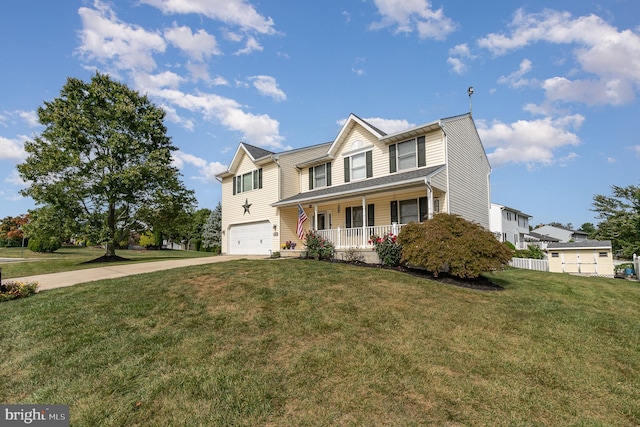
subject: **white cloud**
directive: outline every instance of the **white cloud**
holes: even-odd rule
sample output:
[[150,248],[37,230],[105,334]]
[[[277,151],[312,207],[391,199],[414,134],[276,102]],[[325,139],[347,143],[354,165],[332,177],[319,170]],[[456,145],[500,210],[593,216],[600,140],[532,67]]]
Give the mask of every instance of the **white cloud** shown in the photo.
[[383,17],[381,21],[371,24],[371,29],[379,29],[389,27],[396,27],[395,33],[411,33],[416,31],[421,39],[432,38],[430,39],[444,40],[451,32],[455,31],[457,24],[444,15],[442,8],[433,11],[430,0],[373,0],[379,13]]
[[221,53],[218,47],[215,37],[209,34],[203,29],[198,30],[197,33],[193,33],[189,27],[185,26],[179,27],[175,26],[170,29],[166,29],[164,34],[166,39],[172,44],[182,50],[193,60],[201,62],[212,55],[220,55]]
[[172,156],[172,165],[179,169],[183,169],[186,163],[199,169],[200,175],[191,177],[204,182],[214,182],[217,174],[227,171],[227,166],[217,162],[209,162],[199,157],[180,151],[175,151]]
[[177,112],[175,108],[162,103],[161,108],[166,112],[166,119],[171,122],[175,123],[190,131],[194,131],[195,125],[192,120],[181,117]]
[[39,119],[37,114],[36,111],[30,110],[32,111],[24,111],[20,110],[18,111],[17,112],[18,116],[24,120],[30,127],[35,127],[40,126]]
[[234,55],[244,55],[249,54],[255,51],[261,51],[264,49],[263,48],[256,39],[252,37],[248,37],[245,46],[245,48],[241,49],[234,53]]
[[529,85],[532,81],[523,77],[530,72],[532,68],[532,63],[529,59],[525,59],[521,62],[518,70],[506,76],[502,76],[498,79],[498,83],[505,84],[512,88],[518,88]]
[[257,115],[244,112],[241,107],[235,100],[208,93],[189,94],[173,89],[159,89],[149,94],[164,99],[174,105],[192,112],[199,112],[208,120],[216,120],[229,129],[240,132],[248,142],[273,149],[282,149],[283,137],[279,135],[279,122],[271,118],[267,114]]
[[535,164],[547,165],[564,163],[576,157],[575,152],[563,157],[557,157],[557,152],[569,146],[576,146],[580,144],[580,139],[572,130],[578,130],[585,119],[582,115],[577,114],[553,119],[549,117],[531,121],[521,120],[510,124],[506,124],[496,120],[489,125],[485,121],[477,120],[478,131],[485,147],[494,149],[487,154],[493,167],[508,163],[521,163],[530,167]]
[[0,136],[0,160],[11,159],[16,159],[21,160],[26,158],[26,153],[24,150],[24,140],[10,139]]
[[640,157],[640,144],[638,144],[631,146],[627,147],[625,147],[633,152],[634,152],[637,157]]
[[[363,120],[379,129],[387,134],[392,134],[403,131],[416,126],[415,124],[411,123],[406,120],[402,119],[387,119],[376,117],[369,118],[364,118]],[[342,119],[336,122],[339,126],[343,126],[346,122],[347,119]]]
[[165,14],[195,14],[202,15],[214,20],[218,20],[230,25],[237,25],[245,31],[250,31],[262,34],[275,34],[274,21],[270,18],[266,18],[256,11],[254,7],[243,0],[141,0],[141,2],[150,5],[159,9]]
[[136,88],[143,92],[153,92],[159,89],[168,88],[177,89],[186,79],[175,73],[170,71],[166,71],[157,74],[135,73],[132,74],[133,80]]
[[121,22],[110,7],[97,0],[94,3],[95,9],[81,7],[78,12],[82,21],[82,29],[80,33],[81,44],[77,50],[88,59],[110,64],[118,69],[153,71],[157,67],[152,55],[155,52],[164,52],[166,44],[162,36],[154,32],[147,31],[139,26]]
[[271,76],[259,75],[248,78],[253,82],[253,86],[257,89],[260,94],[266,96],[270,97],[277,101],[283,101],[287,99],[286,94],[279,88],[275,78]]
[[465,73],[469,69],[465,61],[465,60],[470,59],[472,60],[476,58],[476,56],[472,55],[470,50],[467,44],[459,44],[453,48],[449,49],[449,57],[447,60],[447,62],[455,73],[461,75]]
[[520,8],[515,14],[511,23],[511,31],[509,35],[493,33],[479,40],[478,44],[497,55],[502,55],[538,42],[546,42],[554,44],[574,46],[573,54],[579,66],[579,71],[588,77],[571,80],[566,77],[553,76],[545,79],[543,84],[548,100],[555,101],[582,102],[591,105],[605,104],[620,105],[631,102],[640,86],[640,34],[631,30],[619,31],[595,14],[573,18],[570,13],[551,10],[527,14]]
[[[4,182],[6,182],[12,185],[20,187],[27,187],[29,184],[22,179],[19,173],[16,169],[13,169],[10,175],[4,179]],[[21,195],[20,198],[22,197]]]

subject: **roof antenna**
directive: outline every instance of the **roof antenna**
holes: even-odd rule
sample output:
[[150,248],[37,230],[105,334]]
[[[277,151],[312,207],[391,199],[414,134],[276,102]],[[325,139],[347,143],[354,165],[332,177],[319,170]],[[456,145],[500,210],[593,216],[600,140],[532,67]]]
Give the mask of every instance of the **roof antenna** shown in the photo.
[[472,117],[472,101],[471,96],[473,95],[474,91],[474,90],[473,86],[469,86],[471,87],[468,87],[468,91],[470,110],[470,114]]

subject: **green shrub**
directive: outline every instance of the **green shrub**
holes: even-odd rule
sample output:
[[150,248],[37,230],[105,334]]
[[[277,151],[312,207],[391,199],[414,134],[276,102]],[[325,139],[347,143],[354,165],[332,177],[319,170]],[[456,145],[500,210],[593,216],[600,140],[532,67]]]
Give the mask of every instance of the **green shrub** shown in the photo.
[[502,243],[514,252],[516,249],[516,248],[513,243],[510,242],[510,241],[506,241]]
[[5,281],[0,284],[0,302],[7,301],[19,298],[25,298],[34,294],[35,294],[38,286],[37,282],[26,283],[22,282]]
[[394,267],[399,266],[400,264],[402,252],[402,246],[397,241],[397,236],[388,232],[383,237],[371,236],[370,242],[374,247],[374,249],[377,253],[381,264]]
[[58,239],[54,237],[42,238],[37,238],[35,237],[30,239],[28,245],[28,249],[34,252],[43,252],[50,253],[54,252],[61,247],[61,243]]
[[335,251],[333,243],[320,236],[317,232],[311,230],[306,233],[305,238],[306,257],[318,260],[328,260],[332,259]]
[[524,250],[519,250],[515,251],[514,257],[521,258],[540,259],[544,259],[544,251],[536,245],[528,245],[528,249]]
[[398,237],[398,241],[402,246],[402,261],[413,267],[423,268],[437,276],[442,271],[461,278],[474,278],[479,276],[482,272],[500,269],[507,265],[513,254],[511,250],[496,239],[493,234],[477,224],[473,223],[455,215],[440,213],[424,223],[411,223],[404,226]]

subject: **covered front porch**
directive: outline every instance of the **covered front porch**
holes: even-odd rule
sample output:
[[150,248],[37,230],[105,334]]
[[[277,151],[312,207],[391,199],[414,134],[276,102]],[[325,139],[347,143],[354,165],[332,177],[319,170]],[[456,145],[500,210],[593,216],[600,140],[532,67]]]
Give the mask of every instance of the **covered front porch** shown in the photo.
[[304,241],[298,238],[296,231],[299,204],[308,218],[303,224],[304,231],[315,230],[320,235],[332,243],[336,249],[362,248],[371,250],[371,236],[382,237],[387,234],[398,235],[403,226],[411,222],[421,222],[432,218],[435,213],[448,211],[446,192],[432,183],[428,172],[435,173],[440,170],[435,168],[430,171],[424,171],[422,177],[415,174],[409,179],[392,181],[384,185],[367,187],[363,181],[356,188],[353,184],[326,188],[301,194],[274,204],[279,210],[280,216],[279,235],[281,244],[291,241],[297,243],[296,248],[303,249]]

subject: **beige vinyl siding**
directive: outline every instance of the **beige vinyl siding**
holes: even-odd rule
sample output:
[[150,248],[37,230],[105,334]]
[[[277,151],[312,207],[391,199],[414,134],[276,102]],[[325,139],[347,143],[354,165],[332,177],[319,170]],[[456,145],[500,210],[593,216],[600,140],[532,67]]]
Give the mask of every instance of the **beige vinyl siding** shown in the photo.
[[[229,229],[231,225],[244,224],[267,220],[272,224],[278,224],[277,209],[270,206],[273,200],[277,200],[278,186],[277,187],[278,173],[277,165],[272,162],[260,166],[254,164],[246,154],[243,154],[234,173],[235,177],[262,167],[262,175],[263,185],[261,189],[255,189],[233,195],[233,177],[227,177],[223,179],[222,184],[223,199],[222,210],[222,230],[226,232],[222,239],[222,252],[227,253],[228,247]],[[272,242],[272,250],[278,250],[279,244],[278,236],[274,236]],[[245,213],[243,206],[246,200],[251,205],[249,213]]]
[[425,137],[426,167],[444,164],[446,163],[445,155],[444,142],[444,136],[441,130],[437,130],[439,131],[427,133]]
[[[278,161],[281,168],[281,180],[282,188],[280,196],[277,200],[284,199],[309,190],[308,166],[303,168],[299,172],[296,168],[297,164],[316,158],[320,158],[326,155],[331,143],[327,143],[302,149],[294,150],[288,152],[280,153]],[[322,163],[327,161],[323,161],[319,163]]]
[[444,126],[447,142],[449,189],[449,212],[459,215],[468,220],[476,222],[489,230],[489,210],[490,206],[488,176],[490,168],[487,158],[470,116],[466,115],[444,121]]
[[373,177],[380,176],[389,173],[384,171],[380,164],[382,159],[379,157],[383,152],[382,144],[379,143],[377,138],[369,133],[357,123],[350,132],[345,136],[344,143],[338,149],[336,153],[332,173],[332,179],[333,185],[341,185],[345,183],[344,178],[344,153],[349,153],[352,149],[352,144],[359,140],[363,141],[365,147],[372,147]]

